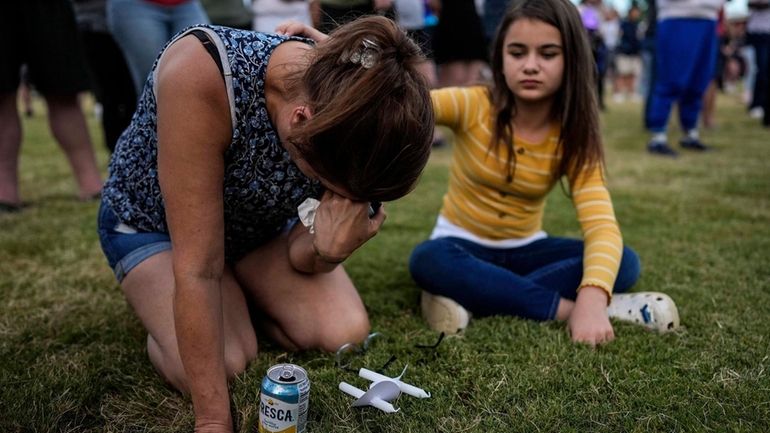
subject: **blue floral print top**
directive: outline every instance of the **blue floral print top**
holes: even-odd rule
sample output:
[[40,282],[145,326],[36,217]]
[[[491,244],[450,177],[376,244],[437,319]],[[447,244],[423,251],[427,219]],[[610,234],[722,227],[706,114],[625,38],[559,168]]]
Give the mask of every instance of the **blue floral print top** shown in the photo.
[[[288,40],[307,40],[213,26],[196,26],[182,32],[166,46],[195,29],[203,30],[215,44],[221,58],[229,100],[233,138],[225,154],[224,193],[225,249],[228,261],[232,262],[277,235],[297,213],[297,206],[309,197],[318,197],[322,191],[320,184],[301,173],[279,141],[277,134],[268,115],[264,91],[267,65],[271,54],[278,45]],[[109,166],[109,175],[103,190],[103,196],[121,222],[142,231],[157,232],[168,232],[164,204],[158,179],[157,158],[157,111],[155,86],[157,62],[148,78],[131,123],[120,137]]]

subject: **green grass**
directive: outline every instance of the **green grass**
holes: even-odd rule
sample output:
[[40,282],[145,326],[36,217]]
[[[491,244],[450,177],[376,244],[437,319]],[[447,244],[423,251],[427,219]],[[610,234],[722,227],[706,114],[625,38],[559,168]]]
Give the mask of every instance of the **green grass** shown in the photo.
[[[407,380],[432,392],[432,399],[419,400],[403,395],[396,403],[402,412],[388,416],[372,408],[350,409],[351,399],[336,389],[340,380],[363,386],[356,374],[334,368],[334,356],[318,352],[289,354],[262,338],[259,358],[230,386],[239,432],[256,431],[259,384],[267,367],[278,361],[293,361],[308,369],[312,382],[309,429],[313,432],[474,432],[605,431],[770,432],[770,174],[770,132],[748,119],[739,103],[724,95],[720,100],[719,129],[705,132],[703,139],[718,149],[704,155],[685,153],[676,161],[646,155],[638,105],[613,105],[603,117],[611,191],[626,243],[638,251],[645,269],[636,290],[664,290],[678,302],[683,327],[677,332],[660,336],[626,324],[616,324],[617,341],[595,350],[571,343],[563,325],[499,317],[474,320],[463,336],[446,338],[436,351],[416,349],[414,344],[430,344],[438,338],[419,319],[418,292],[405,267],[410,250],[430,233],[446,185],[449,148],[436,151],[417,190],[405,199],[388,205],[389,218],[381,232],[346,265],[368,308],[374,329],[386,335],[353,365],[379,368],[394,354],[397,358],[385,372],[394,375],[408,362]],[[43,118],[26,120],[22,162],[22,194],[32,205],[21,214],[0,216],[0,432],[190,432],[194,423],[189,399],[164,386],[147,360],[144,331],[128,307],[101,254],[95,232],[96,204],[76,202],[74,183],[63,158],[50,137]],[[557,188],[549,198],[545,227],[554,235],[580,236],[572,205]],[[104,167],[107,157],[103,151],[98,158]]]

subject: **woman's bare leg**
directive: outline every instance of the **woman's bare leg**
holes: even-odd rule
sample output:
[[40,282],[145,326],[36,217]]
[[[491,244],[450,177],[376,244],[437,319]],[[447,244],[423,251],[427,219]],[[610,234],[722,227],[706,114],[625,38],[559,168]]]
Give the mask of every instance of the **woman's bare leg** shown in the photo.
[[[121,284],[125,296],[148,332],[147,349],[152,363],[164,379],[181,391],[188,391],[187,381],[177,345],[173,311],[174,281],[171,251],[165,251],[149,258],[130,271]],[[257,356],[257,343],[243,291],[233,276],[232,271],[227,269],[222,280],[222,297],[225,364],[229,378],[245,370],[247,363]]]
[[345,343],[362,341],[369,334],[369,323],[367,313],[360,297],[342,266],[329,273],[317,274],[303,274],[292,268],[289,262],[287,234],[282,234],[257,250],[250,253],[235,265],[234,272],[238,281],[263,316],[257,319],[265,326],[265,331],[275,340],[289,349],[304,349],[315,348],[333,352]]

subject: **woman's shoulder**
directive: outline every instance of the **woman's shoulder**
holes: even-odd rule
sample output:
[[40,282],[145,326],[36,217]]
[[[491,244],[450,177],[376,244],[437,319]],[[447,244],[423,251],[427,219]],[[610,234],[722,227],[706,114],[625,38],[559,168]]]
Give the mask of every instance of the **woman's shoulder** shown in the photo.
[[172,83],[174,88],[191,87],[197,87],[203,89],[211,87],[220,81],[218,69],[201,43],[196,38],[181,38],[165,50],[157,66],[157,85],[161,86],[166,82]]

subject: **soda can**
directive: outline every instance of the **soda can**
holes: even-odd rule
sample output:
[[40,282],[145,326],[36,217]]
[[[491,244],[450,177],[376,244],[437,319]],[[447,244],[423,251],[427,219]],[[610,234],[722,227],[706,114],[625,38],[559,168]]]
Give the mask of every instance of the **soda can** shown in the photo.
[[303,433],[306,429],[309,401],[310,382],[306,371],[301,367],[294,364],[278,364],[269,368],[261,384],[259,424],[259,433]]

